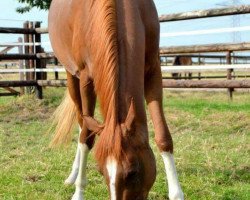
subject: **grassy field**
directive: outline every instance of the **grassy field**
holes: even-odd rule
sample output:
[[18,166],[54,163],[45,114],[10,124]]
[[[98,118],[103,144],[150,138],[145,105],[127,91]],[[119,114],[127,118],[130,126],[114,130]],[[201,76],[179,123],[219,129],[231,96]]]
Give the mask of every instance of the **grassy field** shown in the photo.
[[[250,200],[250,164],[249,160],[250,140],[250,93],[235,93],[233,102],[228,102],[226,93],[178,92],[164,92],[164,104],[166,116],[172,133],[175,145],[175,157],[181,184],[187,200]],[[63,89],[46,89],[45,99],[41,101],[37,100],[32,96],[16,97],[0,97],[0,147],[1,151],[0,164],[0,199],[7,200],[69,200],[74,191],[74,187],[67,187],[63,185],[64,180],[69,173],[75,152],[76,147],[77,129],[73,142],[68,148],[50,149],[48,146],[51,136],[46,133],[50,125],[49,119],[64,93]],[[103,179],[99,174],[94,160],[91,154],[87,170],[88,184],[85,194],[86,200],[108,200],[108,193]],[[162,160],[152,138],[151,144],[158,162],[158,172],[157,179],[149,195],[149,200],[160,200],[167,199],[167,187],[165,183],[165,174]],[[150,135],[153,139],[152,123],[149,119]]]

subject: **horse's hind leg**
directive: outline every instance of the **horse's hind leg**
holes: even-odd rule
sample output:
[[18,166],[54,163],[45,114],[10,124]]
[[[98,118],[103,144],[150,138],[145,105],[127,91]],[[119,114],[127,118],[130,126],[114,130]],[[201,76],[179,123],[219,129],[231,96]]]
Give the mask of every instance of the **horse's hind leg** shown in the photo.
[[163,159],[166,171],[168,183],[169,192],[169,196],[170,200],[183,200],[184,196],[179,183],[173,156],[173,145],[172,138],[169,131],[164,115],[163,111],[162,98],[162,81],[161,70],[158,62],[152,66],[145,78],[145,96],[149,109],[150,114],[152,119],[155,131],[155,140],[158,147],[161,152]]
[[[64,183],[66,184],[64,185],[71,185],[75,183],[78,173],[79,169],[80,159],[80,143],[78,142],[75,158],[73,163],[71,172],[67,179],[66,179]],[[79,139],[80,137],[81,129],[82,131],[80,124],[79,127]]]
[[[68,87],[69,93],[76,107],[77,113],[77,118],[79,126],[79,138],[80,140],[80,136],[82,124],[81,116],[82,110],[81,99],[79,83],[80,83],[79,79],[73,76],[69,73],[67,73],[67,77]],[[76,180],[78,173],[80,161],[80,143],[78,142],[76,154],[75,158],[73,163],[71,172],[67,179],[65,180],[65,184],[67,185],[74,184]]]
[[73,166],[72,171],[68,179],[71,183],[75,183],[76,190],[71,200],[83,200],[83,190],[86,185],[86,172],[87,158],[90,150],[93,146],[94,142],[94,135],[90,137],[90,132],[83,121],[81,114],[85,115],[92,116],[94,115],[94,111],[96,99],[96,96],[94,92],[93,83],[89,79],[87,75],[83,69],[80,75],[80,81],[76,78],[69,74],[68,75],[68,85],[71,97],[74,101],[77,108],[78,113],[78,120],[80,127],[80,132],[78,145],[75,160]]
[[[87,160],[88,154],[90,149],[92,149],[94,143],[95,135],[91,135],[91,133],[87,128],[82,118],[82,129],[79,140],[80,142],[80,160],[79,171],[75,184],[76,189],[74,194],[72,198],[72,200],[82,200],[83,198],[83,190],[86,185],[86,170]],[[94,90],[93,82],[90,79],[86,71],[87,70],[82,70],[80,74],[80,90],[82,105],[82,115],[93,116],[94,112],[96,100],[96,96]]]

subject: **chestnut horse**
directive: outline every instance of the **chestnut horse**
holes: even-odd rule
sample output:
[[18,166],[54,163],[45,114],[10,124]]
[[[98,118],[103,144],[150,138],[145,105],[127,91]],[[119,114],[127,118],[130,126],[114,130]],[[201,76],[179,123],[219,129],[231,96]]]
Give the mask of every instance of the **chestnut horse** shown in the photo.
[[[72,125],[74,113],[81,128],[77,151],[71,174],[66,180],[66,184],[75,184],[76,189],[72,200],[83,200],[83,191],[86,184],[86,173],[87,157],[94,144],[95,136],[100,135],[95,148],[95,155],[100,171],[103,175],[108,186],[111,200],[145,200],[156,178],[156,166],[154,156],[149,144],[149,138],[144,101],[145,96],[155,129],[155,140],[161,152],[166,167],[169,189],[169,196],[171,200],[184,198],[177,176],[173,156],[173,148],[172,139],[165,120],[162,105],[162,80],[158,54],[159,48],[159,26],[157,12],[153,0],[53,0],[50,10],[49,19],[49,30],[51,42],[56,56],[66,68],[69,94],[74,104],[67,96],[57,114],[61,119],[59,129],[52,143],[63,143],[68,137],[68,129]],[[102,124],[98,122],[93,118],[96,100],[98,98],[102,115],[104,120]]]

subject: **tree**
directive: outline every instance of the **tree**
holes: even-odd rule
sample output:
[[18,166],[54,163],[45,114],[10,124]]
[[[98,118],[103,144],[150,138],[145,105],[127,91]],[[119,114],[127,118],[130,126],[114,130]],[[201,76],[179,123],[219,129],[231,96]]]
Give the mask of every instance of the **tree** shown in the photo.
[[25,4],[24,6],[20,7],[17,8],[17,12],[21,13],[28,12],[34,7],[38,8],[42,10],[48,10],[52,0],[18,0],[18,2]]

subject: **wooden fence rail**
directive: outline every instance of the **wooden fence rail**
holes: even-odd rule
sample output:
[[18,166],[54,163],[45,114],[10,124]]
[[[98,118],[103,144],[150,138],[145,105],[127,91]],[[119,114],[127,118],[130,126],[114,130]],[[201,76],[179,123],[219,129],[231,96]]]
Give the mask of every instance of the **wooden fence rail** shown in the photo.
[[163,85],[163,88],[250,88],[250,80],[199,80],[195,81],[191,80],[164,80],[162,81]]
[[194,53],[200,53],[215,52],[219,52],[238,51],[249,51],[250,49],[250,43],[248,42],[243,42],[245,43],[231,44],[227,44],[223,43],[204,45],[195,45],[185,46],[167,47],[161,47],[160,49],[160,53],[161,55],[172,54]]
[[165,15],[161,15],[159,18],[159,21],[162,22],[167,22],[185,20],[198,19],[202,18],[215,17],[233,15],[246,14],[250,13],[250,5],[243,5],[239,6],[235,6],[224,8],[217,9],[201,10],[188,12]]
[[24,87],[31,86],[35,86],[37,85],[37,81],[35,80],[28,80],[30,81],[24,80],[26,81],[0,81],[0,87]]
[[36,54],[0,54],[0,60],[31,60],[42,59],[46,59],[55,58],[54,54],[52,53],[38,53]]
[[[250,42],[246,42],[242,43],[233,44],[223,43],[216,44],[202,45],[193,45],[187,46],[167,47],[161,47],[159,52],[161,56],[173,56],[173,54],[186,54],[197,53],[218,52],[239,51],[249,51],[250,49]],[[45,58],[43,59],[50,58],[54,58],[54,53],[39,53],[37,54],[22,54],[24,55],[16,54],[0,54],[0,60],[11,60],[30,59]],[[215,56],[213,56],[205,55],[201,56],[197,55],[188,55],[186,56],[193,57],[191,56],[198,57],[211,57],[215,58]],[[242,58],[250,58],[249,56],[242,56]],[[223,56],[216,56],[221,58]]]
[[[194,81],[192,80],[168,80],[162,79],[162,84],[163,88],[250,88],[250,80],[198,80]],[[31,86],[37,86],[37,85],[41,86],[62,87],[66,87],[67,85],[67,81],[65,80],[39,80],[37,81],[0,81],[0,87],[10,87]]]
[[20,28],[4,27],[0,27],[0,33],[13,34],[44,34],[48,33],[48,28]]
[[[201,58],[216,59],[224,59],[227,57],[224,55],[214,55],[198,54],[182,54],[183,56],[193,58]],[[242,59],[244,60],[249,59],[250,61],[250,56],[246,56],[232,55],[231,57],[235,59]],[[163,56],[169,57],[173,57],[180,56],[180,54],[167,54],[161,53],[160,56],[165,57]]]

